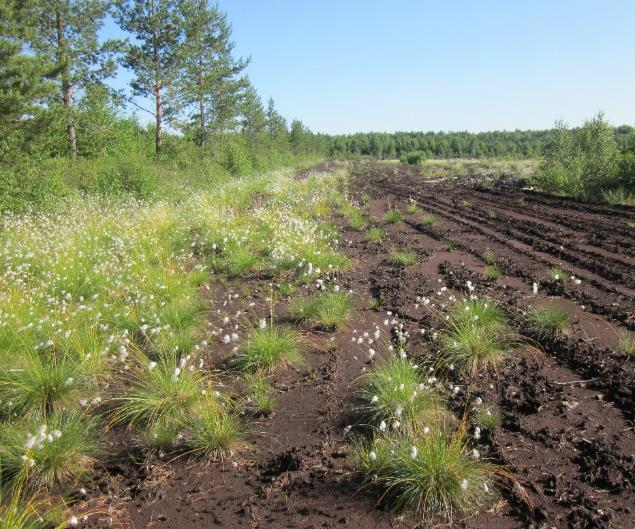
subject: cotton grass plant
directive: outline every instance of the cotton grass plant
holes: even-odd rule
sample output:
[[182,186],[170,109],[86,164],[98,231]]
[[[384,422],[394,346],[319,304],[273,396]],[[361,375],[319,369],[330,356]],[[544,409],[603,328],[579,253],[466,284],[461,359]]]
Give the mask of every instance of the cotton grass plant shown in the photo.
[[291,303],[289,308],[293,317],[300,321],[306,321],[320,328],[327,330],[334,330],[340,328],[347,322],[350,317],[352,306],[352,299],[350,294],[342,292],[332,291],[322,293],[303,298],[297,298]]
[[451,520],[454,515],[472,514],[492,503],[494,497],[493,484],[506,474],[500,467],[474,457],[473,451],[466,438],[464,429],[460,428],[455,431],[440,428],[426,433],[419,429],[408,430],[377,435],[371,443],[358,442],[353,448],[352,459],[354,465],[360,471],[367,486],[377,488],[381,501],[398,512],[409,511],[428,521],[437,515],[444,515]]

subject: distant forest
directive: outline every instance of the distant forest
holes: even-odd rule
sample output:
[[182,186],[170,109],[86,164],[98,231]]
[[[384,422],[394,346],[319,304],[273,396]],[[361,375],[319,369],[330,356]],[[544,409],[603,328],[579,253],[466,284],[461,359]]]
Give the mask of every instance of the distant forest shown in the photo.
[[[553,135],[552,130],[518,130],[514,131],[497,131],[473,133],[467,132],[406,132],[384,133],[359,133],[348,135],[330,136],[330,156],[337,157],[364,155],[382,158],[399,158],[408,153],[421,152],[428,158],[437,157],[466,157],[529,158],[542,157]],[[631,126],[623,125],[615,129],[616,141],[621,147],[625,147],[633,130]]]

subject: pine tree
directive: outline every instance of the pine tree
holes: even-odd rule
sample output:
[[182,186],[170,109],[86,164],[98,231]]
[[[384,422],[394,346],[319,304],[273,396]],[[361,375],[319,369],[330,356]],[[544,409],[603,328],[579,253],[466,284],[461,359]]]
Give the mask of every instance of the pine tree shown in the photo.
[[157,159],[160,155],[162,145],[164,110],[166,106],[163,97],[165,91],[174,84],[178,74],[184,33],[184,22],[181,16],[183,0],[135,0],[130,4],[124,0],[118,3],[116,18],[121,27],[135,38],[136,42],[127,45],[122,64],[136,75],[131,82],[134,96],[151,96],[154,100],[154,111],[149,111],[155,118],[155,150]]
[[185,40],[181,55],[181,65],[178,81],[181,103],[186,111],[194,129],[197,143],[201,146],[206,146],[211,133],[233,128],[233,121],[238,116],[241,99],[248,84],[247,78],[240,75],[249,63],[249,59],[235,59],[232,54],[235,45],[231,40],[231,26],[227,19],[226,13],[220,11],[217,6],[208,6],[207,0],[185,0],[183,7]]
[[23,19],[25,3],[9,0],[0,5],[0,159],[13,151],[12,158],[15,158],[15,153],[23,149],[27,140],[26,132],[35,133],[41,123],[42,107],[37,103],[44,100],[51,89],[48,78],[56,73],[42,62],[41,58],[32,54],[26,54],[24,50],[29,35],[28,28]]
[[265,111],[262,102],[255,89],[250,85],[245,91],[244,98],[241,107],[241,113],[242,117],[241,126],[243,134],[246,136],[247,142],[250,146],[254,146],[256,142],[258,135],[265,130]]
[[77,92],[92,84],[100,82],[114,73],[115,63],[112,56],[118,44],[112,40],[100,43],[97,34],[110,7],[111,2],[104,0],[34,0],[27,3],[29,7],[29,23],[33,29],[29,36],[30,45],[41,62],[49,64],[56,71],[55,80],[58,91],[52,101],[53,105],[61,104],[64,112],[70,156],[74,158],[77,153],[76,133],[73,112],[74,97]]
[[276,111],[274,100],[269,98],[266,112],[265,113],[265,126],[269,140],[271,149],[283,150],[287,147],[288,133],[286,120]]

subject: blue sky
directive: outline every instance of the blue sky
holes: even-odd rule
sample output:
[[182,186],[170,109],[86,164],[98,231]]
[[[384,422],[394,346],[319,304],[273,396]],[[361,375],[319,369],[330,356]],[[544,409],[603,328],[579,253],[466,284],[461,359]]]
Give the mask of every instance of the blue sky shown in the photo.
[[[264,101],[271,96],[282,114],[289,119],[299,118],[315,132],[344,133],[360,131],[537,129],[551,127],[556,119],[562,119],[574,127],[602,109],[613,124],[635,124],[635,0],[468,1],[384,0],[226,0],[218,2],[232,23],[237,55],[253,57],[247,72]],[[122,73],[115,84],[124,85],[128,76]],[[103,34],[116,32],[110,22]]]

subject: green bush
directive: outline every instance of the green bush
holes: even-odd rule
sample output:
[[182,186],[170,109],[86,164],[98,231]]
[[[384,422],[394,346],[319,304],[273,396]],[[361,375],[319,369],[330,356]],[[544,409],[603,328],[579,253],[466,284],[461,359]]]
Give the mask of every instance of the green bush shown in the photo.
[[535,177],[536,183],[545,191],[565,194],[580,198],[595,199],[601,198],[604,192],[618,188],[624,184],[623,173],[630,168],[628,161],[624,161],[615,138],[615,132],[604,118],[601,112],[596,117],[586,122],[580,130],[570,130],[561,122],[556,123],[551,140],[547,147],[544,161]]
[[402,164],[415,165],[422,165],[426,160],[426,154],[423,152],[410,152],[403,155],[400,160]]
[[32,206],[37,207],[44,207],[52,205],[55,200],[68,193],[69,189],[64,180],[61,171],[45,166],[39,167],[33,163],[26,163],[13,166],[0,166],[0,211],[10,210],[16,212],[22,211]]
[[150,161],[141,157],[130,156],[118,159],[112,158],[107,158],[96,160],[80,159],[73,162],[63,161],[67,179],[70,185],[84,191],[106,195],[119,195],[128,193],[140,198],[146,198],[150,196],[158,189],[158,178],[156,170]]
[[252,164],[248,154],[244,148],[236,142],[230,141],[224,145],[223,160],[223,165],[227,171],[234,176],[244,176],[248,174],[252,171]]

